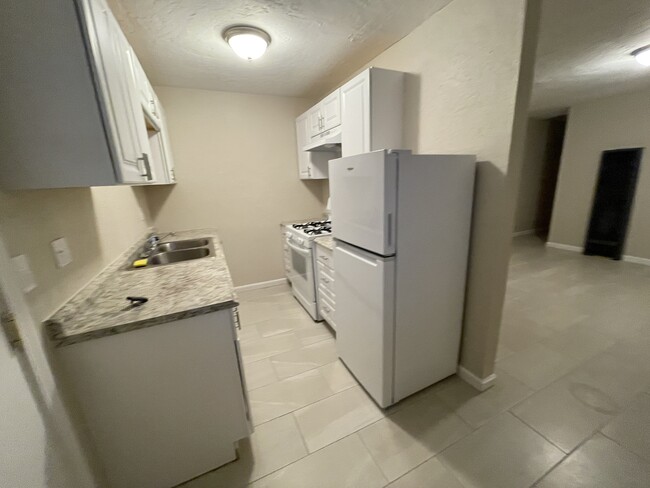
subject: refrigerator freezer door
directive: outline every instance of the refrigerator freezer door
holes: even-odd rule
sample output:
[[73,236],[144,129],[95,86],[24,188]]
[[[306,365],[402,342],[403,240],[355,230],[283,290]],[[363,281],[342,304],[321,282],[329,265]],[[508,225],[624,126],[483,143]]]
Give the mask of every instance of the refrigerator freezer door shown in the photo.
[[383,150],[338,159],[330,161],[330,174],[331,214],[334,237],[361,248],[383,256],[395,255],[395,228],[397,181],[397,155]]
[[380,257],[340,242],[335,249],[337,300],[336,306],[337,322],[337,348],[339,356],[361,384],[381,407],[385,407],[393,403],[394,302],[395,290],[395,257]]

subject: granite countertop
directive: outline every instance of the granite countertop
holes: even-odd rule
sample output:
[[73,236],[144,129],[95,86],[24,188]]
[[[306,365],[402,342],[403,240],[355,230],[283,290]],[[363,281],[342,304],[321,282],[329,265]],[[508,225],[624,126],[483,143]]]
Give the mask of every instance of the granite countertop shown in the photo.
[[328,249],[333,251],[336,245],[333,237],[331,236],[325,236],[321,237],[317,237],[315,240],[317,244],[322,246]]
[[[139,329],[238,306],[231,277],[217,232],[213,229],[199,230],[176,232],[163,238],[162,242],[204,237],[213,239],[214,255],[204,258],[161,266],[132,269],[125,268],[129,260],[144,242],[145,236],[130,248],[49,318],[45,323],[48,334],[58,347]],[[127,296],[141,296],[150,299],[147,303],[133,308],[126,299]]]

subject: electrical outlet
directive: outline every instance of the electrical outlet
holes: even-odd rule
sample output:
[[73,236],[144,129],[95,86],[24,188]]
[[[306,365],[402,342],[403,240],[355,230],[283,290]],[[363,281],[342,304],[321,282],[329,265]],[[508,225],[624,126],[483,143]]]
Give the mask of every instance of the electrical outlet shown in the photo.
[[37,287],[35,280],[27,258],[25,255],[20,255],[11,258],[20,285],[24,293],[28,293]]
[[58,268],[62,268],[66,266],[72,262],[72,257],[71,252],[68,246],[66,239],[62,237],[51,242],[51,246],[53,251],[56,264]]

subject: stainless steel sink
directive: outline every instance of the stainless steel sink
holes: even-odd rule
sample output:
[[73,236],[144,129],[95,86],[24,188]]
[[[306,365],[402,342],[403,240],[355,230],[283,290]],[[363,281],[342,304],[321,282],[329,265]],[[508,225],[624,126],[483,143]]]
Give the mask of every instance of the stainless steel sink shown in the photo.
[[211,249],[204,247],[197,247],[199,248],[194,248],[170,251],[156,253],[148,258],[148,265],[162,265],[175,263],[185,261],[198,259],[209,256],[211,253]]
[[206,238],[191,239],[165,242],[157,245],[152,254],[149,255],[147,265],[143,267],[133,267],[134,261],[143,258],[142,250],[132,256],[125,267],[126,270],[143,269],[205,258],[215,254],[214,246],[211,239]]
[[202,238],[204,239],[195,239],[175,241],[161,243],[156,246],[156,253],[159,253],[173,251],[188,249],[197,248],[208,246],[210,240]]

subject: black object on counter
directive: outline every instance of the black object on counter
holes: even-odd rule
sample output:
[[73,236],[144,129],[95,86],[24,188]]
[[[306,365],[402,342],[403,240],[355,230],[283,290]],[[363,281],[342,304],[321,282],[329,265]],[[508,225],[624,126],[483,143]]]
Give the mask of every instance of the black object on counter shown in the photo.
[[129,296],[125,298],[130,301],[132,306],[139,306],[147,302],[149,298],[143,297],[141,297]]

